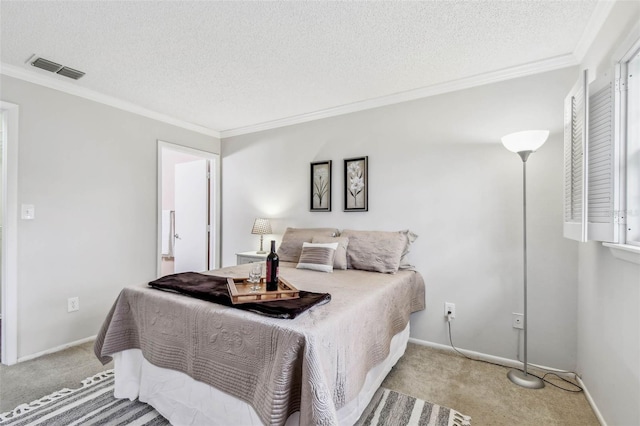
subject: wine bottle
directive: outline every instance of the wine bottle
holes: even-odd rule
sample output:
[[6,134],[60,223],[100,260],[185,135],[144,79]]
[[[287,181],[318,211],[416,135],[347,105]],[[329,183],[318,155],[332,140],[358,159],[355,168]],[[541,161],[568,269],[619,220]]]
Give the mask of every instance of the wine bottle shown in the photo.
[[279,258],[276,253],[275,246],[275,240],[271,240],[271,247],[270,252],[266,260],[266,291],[274,291],[278,289],[279,265]]

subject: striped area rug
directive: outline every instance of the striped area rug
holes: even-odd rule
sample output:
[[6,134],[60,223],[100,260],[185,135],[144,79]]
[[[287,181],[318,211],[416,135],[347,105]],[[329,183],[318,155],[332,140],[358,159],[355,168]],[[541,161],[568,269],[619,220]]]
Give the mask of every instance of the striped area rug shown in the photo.
[[374,425],[384,425],[403,426],[407,425],[424,426],[470,426],[470,418],[454,410],[431,403],[381,387],[377,391],[355,426]]
[[[113,397],[114,381],[114,370],[108,370],[82,381],[82,387],[75,389],[63,389],[29,404],[22,404],[13,410],[0,415],[0,425],[13,426],[61,425],[70,426],[74,425],[91,426],[103,425],[108,426],[122,425],[133,426],[169,426],[169,422],[150,406],[137,400],[117,399]],[[430,426],[470,426],[470,418],[452,410],[380,387],[356,425],[391,425],[396,426],[407,425]]]
[[114,375],[113,370],[108,370],[82,381],[82,387],[75,389],[63,389],[29,404],[23,404],[17,407],[12,411],[0,414],[0,425],[23,426],[51,425],[62,426],[119,425],[144,426],[169,425],[170,423],[149,405],[142,403],[137,400],[117,399],[113,397],[114,383]]

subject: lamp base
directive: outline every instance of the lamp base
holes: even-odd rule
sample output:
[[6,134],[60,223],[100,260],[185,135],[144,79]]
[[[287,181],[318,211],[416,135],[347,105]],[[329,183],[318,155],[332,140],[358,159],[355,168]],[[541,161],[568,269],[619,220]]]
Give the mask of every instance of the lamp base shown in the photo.
[[525,375],[523,371],[513,369],[508,372],[507,376],[513,383],[525,388],[532,389],[539,389],[544,388],[545,385],[543,381],[539,378],[530,374]]
[[267,252],[263,250],[260,250],[255,253],[259,254],[266,254]]

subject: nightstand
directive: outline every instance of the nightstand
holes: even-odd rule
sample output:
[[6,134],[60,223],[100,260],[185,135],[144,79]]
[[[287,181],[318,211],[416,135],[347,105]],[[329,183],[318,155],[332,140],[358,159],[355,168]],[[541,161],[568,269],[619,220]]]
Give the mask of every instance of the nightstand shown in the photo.
[[265,261],[269,253],[259,254],[255,251],[248,251],[250,252],[236,253],[237,259],[237,265]]

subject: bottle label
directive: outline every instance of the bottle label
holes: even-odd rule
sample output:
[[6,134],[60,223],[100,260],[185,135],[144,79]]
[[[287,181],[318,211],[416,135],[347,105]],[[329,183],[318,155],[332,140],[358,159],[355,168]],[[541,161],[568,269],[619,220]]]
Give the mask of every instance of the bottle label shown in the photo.
[[273,291],[277,290],[278,286],[279,266],[279,261],[266,261],[266,291]]

